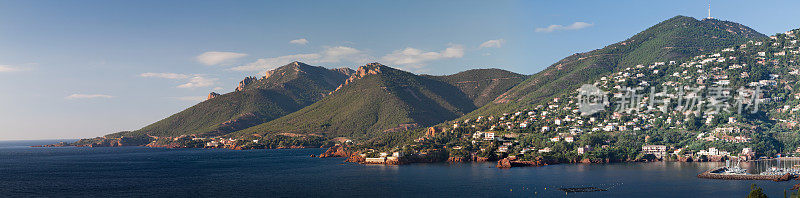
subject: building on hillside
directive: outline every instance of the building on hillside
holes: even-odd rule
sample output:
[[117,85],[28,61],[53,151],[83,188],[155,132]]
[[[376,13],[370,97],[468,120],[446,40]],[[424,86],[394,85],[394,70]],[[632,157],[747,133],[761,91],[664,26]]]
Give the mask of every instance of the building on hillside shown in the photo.
[[592,151],[592,147],[591,147],[588,145],[587,145],[583,147],[579,147],[577,150],[578,154],[584,154],[588,152]]
[[504,153],[508,151],[508,146],[500,146],[497,151],[499,152],[503,152]]
[[475,132],[473,135],[473,139],[479,139],[483,137],[484,136],[483,132],[477,131],[479,132]]
[[660,158],[666,154],[666,149],[667,149],[665,145],[644,145],[646,146],[642,146],[642,153],[645,154],[652,154],[659,158]]
[[712,147],[707,150],[700,150],[698,153],[697,151],[697,155],[716,156],[726,156],[730,155],[730,153],[726,151],[721,151],[714,147]]
[[540,153],[548,153],[552,151],[552,149],[548,147],[544,147],[546,148],[540,149],[537,151]]
[[487,132],[485,133],[484,134],[484,140],[494,140],[495,138],[495,133],[493,132]]

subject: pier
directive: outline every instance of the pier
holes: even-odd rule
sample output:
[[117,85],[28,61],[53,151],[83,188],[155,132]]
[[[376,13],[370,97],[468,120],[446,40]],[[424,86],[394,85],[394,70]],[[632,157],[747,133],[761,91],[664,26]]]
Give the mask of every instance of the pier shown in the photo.
[[726,174],[724,173],[727,167],[719,167],[704,172],[697,175],[698,178],[714,179],[733,180],[778,180],[783,175],[772,175],[750,174]]

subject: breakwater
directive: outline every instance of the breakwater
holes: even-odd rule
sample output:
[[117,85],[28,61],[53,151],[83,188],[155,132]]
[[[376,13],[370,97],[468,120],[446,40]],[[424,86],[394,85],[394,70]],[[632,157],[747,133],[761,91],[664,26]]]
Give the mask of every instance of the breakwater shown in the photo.
[[719,167],[701,173],[696,176],[699,178],[713,179],[736,180],[776,180],[780,179],[783,175],[770,175],[748,174],[722,174],[726,168],[724,167]]

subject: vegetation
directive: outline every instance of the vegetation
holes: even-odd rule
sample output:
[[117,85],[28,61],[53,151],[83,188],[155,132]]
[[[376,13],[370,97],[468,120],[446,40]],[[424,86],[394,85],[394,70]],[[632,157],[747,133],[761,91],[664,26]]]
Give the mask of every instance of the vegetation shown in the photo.
[[651,63],[659,61],[682,61],[707,51],[729,47],[746,42],[751,39],[764,39],[764,35],[737,23],[712,19],[706,19],[699,21],[691,17],[681,16],[676,16],[647,29],[624,41],[610,45],[600,49],[584,53],[578,53],[560,60],[543,71],[533,75],[504,94],[498,99],[459,119],[475,118],[479,115],[488,115],[528,108],[534,105],[543,103],[555,97],[576,89],[585,83],[594,81],[601,77],[628,66]]
[[459,89],[471,99],[476,107],[484,106],[485,105],[518,84],[524,80],[527,76],[500,69],[473,69],[454,74],[442,76],[428,76],[431,78],[437,79],[448,83]]
[[225,134],[269,121],[300,109],[317,101],[333,90],[347,78],[346,73],[308,65],[299,62],[295,62],[272,71],[270,77],[258,79],[243,86],[241,90],[221,95],[217,97],[200,103],[164,119],[135,131],[115,133],[106,137],[130,136],[134,135],[175,136],[193,134],[203,134],[207,136],[215,136]]
[[747,198],[766,198],[768,197],[764,192],[763,194],[763,189],[759,187],[758,188],[756,184],[752,184],[750,190],[751,188],[751,190],[747,196]]
[[459,117],[475,109],[473,102],[463,93],[449,84],[377,64],[370,64],[359,69],[365,71],[373,71],[377,74],[366,75],[344,86],[338,91],[316,103],[281,118],[231,134],[233,136],[246,136],[250,134],[264,134],[278,132],[287,132],[305,134],[318,134],[330,137],[348,137],[365,140],[424,126],[428,126]]

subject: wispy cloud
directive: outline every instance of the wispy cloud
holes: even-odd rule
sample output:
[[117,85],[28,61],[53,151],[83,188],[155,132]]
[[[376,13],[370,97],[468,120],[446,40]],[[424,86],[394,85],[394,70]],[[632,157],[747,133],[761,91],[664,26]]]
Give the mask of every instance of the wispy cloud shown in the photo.
[[14,72],[23,70],[21,68],[13,67],[9,65],[0,65],[0,72]]
[[402,50],[398,50],[386,55],[381,58],[381,61],[393,65],[402,65],[409,66],[415,68],[420,68],[428,62],[437,60],[455,58],[460,58],[464,56],[464,47],[461,45],[451,45],[451,46],[439,52],[427,52],[419,49],[408,47]]
[[184,96],[180,97],[170,97],[173,99],[182,101],[195,102],[199,102],[203,101],[207,99],[207,97],[203,96]]
[[304,45],[308,44],[309,42],[307,39],[303,38],[299,39],[291,40],[289,43],[293,44]]
[[289,63],[293,61],[300,61],[310,63],[328,63],[351,62],[361,63],[369,61],[370,57],[360,50],[351,47],[341,46],[337,46],[333,47],[326,47],[321,51],[316,53],[300,54],[289,55],[270,58],[263,58],[247,64],[231,68],[231,70],[242,71],[263,71],[273,69]]
[[94,99],[98,98],[103,99],[113,98],[114,97],[110,95],[100,94],[71,94],[71,95],[64,97],[67,99]]
[[498,48],[502,47],[502,46],[506,41],[503,39],[498,39],[496,40],[489,40],[485,42],[484,42],[478,47],[481,48]]
[[535,32],[550,32],[559,31],[572,30],[576,30],[585,28],[593,26],[593,24],[584,22],[574,22],[573,24],[565,26],[563,25],[551,25],[547,27],[543,27],[537,28],[536,27]]
[[321,54],[321,59],[312,61],[314,63],[328,63],[349,62],[363,62],[368,61],[369,57],[362,51],[351,47],[339,46],[334,47],[326,47]]
[[318,59],[322,56],[319,54],[297,54],[293,55],[289,55],[270,58],[265,58],[259,59],[254,62],[232,68],[232,70],[241,71],[263,71],[276,68],[280,66],[288,63],[294,61],[305,61]]
[[190,75],[173,73],[153,73],[147,72],[149,73],[143,73],[139,75],[142,77],[152,77],[157,78],[176,79],[185,79],[190,77]]
[[217,78],[208,78],[204,76],[200,75],[195,75],[189,79],[189,82],[176,86],[179,88],[190,88],[207,87],[212,86],[216,84]]
[[197,61],[203,64],[208,65],[216,65],[225,63],[229,63],[231,61],[247,56],[247,54],[231,52],[230,52],[209,51],[211,52],[206,52],[201,54],[196,57]]
[[140,77],[151,78],[177,79],[188,79],[189,81],[176,87],[180,88],[188,88],[207,87],[215,85],[218,79],[216,78],[209,78],[203,75],[199,74],[190,74],[168,73],[157,73],[150,72],[146,73],[139,74]]

